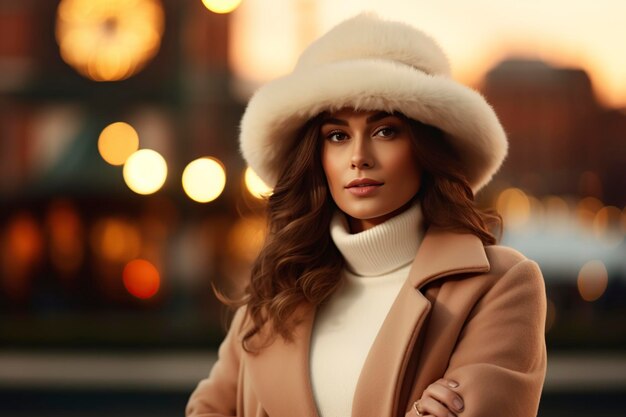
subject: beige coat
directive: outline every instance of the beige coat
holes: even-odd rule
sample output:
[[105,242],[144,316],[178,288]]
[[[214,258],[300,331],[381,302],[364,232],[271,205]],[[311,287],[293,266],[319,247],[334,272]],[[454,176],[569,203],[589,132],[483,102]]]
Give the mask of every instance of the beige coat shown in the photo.
[[[546,350],[544,333],[546,302],[544,282],[538,266],[514,250],[500,246],[485,246],[473,235],[448,232],[431,228],[426,234],[411,267],[409,276],[392,306],[371,348],[361,372],[353,400],[352,417],[380,417],[415,416],[412,406],[429,384],[442,377],[458,381],[461,385],[456,389],[464,399],[465,408],[460,417],[528,417],[536,415],[546,370]],[[240,344],[243,310],[239,310],[219,351],[219,357],[208,378],[200,382],[187,404],[187,416],[316,417],[317,413],[311,387],[309,369],[309,345],[315,310],[303,307],[298,311],[304,319],[295,330],[295,341],[289,344],[279,338],[257,355],[245,353]]]

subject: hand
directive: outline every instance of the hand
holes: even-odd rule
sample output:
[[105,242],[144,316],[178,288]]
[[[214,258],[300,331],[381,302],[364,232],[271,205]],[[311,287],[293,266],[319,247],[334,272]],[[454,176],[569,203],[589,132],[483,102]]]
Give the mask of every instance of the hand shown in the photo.
[[463,398],[451,388],[457,388],[460,385],[455,381],[441,378],[428,386],[423,393],[421,398],[414,404],[414,408],[418,416],[449,417],[456,417],[456,413],[462,412],[464,408]]

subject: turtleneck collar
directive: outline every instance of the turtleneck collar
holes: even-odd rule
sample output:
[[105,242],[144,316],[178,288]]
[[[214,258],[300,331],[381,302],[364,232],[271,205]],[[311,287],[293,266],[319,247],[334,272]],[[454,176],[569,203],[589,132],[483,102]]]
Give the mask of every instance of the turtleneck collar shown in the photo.
[[346,215],[339,210],[334,213],[330,226],[331,236],[335,244],[345,259],[347,269],[357,275],[364,276],[380,276],[406,265],[414,259],[423,236],[422,223],[422,213],[419,203],[415,203],[405,211],[382,223],[360,233],[350,234]]

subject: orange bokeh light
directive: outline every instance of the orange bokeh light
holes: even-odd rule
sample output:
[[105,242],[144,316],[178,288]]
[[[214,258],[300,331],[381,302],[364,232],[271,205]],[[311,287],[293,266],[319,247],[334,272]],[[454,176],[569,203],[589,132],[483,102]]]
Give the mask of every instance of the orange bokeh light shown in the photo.
[[61,0],[58,7],[55,32],[62,59],[84,76],[96,81],[115,81],[125,79],[140,71],[159,51],[165,23],[165,14],[161,2],[157,0],[114,1],[110,0]]
[[47,227],[49,235],[50,245],[49,250],[52,263],[64,276],[66,276],[76,273],[79,269],[84,259],[83,232],[83,226],[82,221],[75,207],[70,201],[64,200],[56,200],[51,205],[47,217]]
[[96,254],[106,261],[123,263],[138,256],[142,246],[142,237],[139,229],[134,224],[127,220],[119,218],[106,218],[98,221],[92,229],[91,238],[91,243]]
[[123,271],[123,282],[125,287],[130,294],[141,299],[147,299],[152,297],[158,292],[160,285],[160,276],[158,271],[152,263],[142,259],[135,259],[127,264]]
[[606,267],[602,261],[597,260],[593,260],[584,264],[584,266],[580,269],[577,281],[578,290],[582,298],[586,301],[594,301],[600,298],[606,291],[608,284],[608,273]]
[[40,225],[33,214],[25,212],[16,215],[9,221],[4,230],[0,229],[0,289],[10,298],[17,300],[25,300],[30,293],[34,269],[41,262],[44,248],[44,239]]

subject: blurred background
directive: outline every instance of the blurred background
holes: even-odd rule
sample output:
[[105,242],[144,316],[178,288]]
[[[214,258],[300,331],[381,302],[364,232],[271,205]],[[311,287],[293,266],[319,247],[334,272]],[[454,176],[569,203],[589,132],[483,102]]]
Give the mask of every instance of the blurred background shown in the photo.
[[249,95],[263,82],[291,71],[298,55],[312,40],[340,21],[365,10],[412,23],[434,36],[448,53],[456,79],[482,92],[497,111],[510,139],[510,155],[492,183],[477,196],[482,207],[495,206],[505,219],[504,242],[540,263],[547,287],[549,368],[539,416],[623,416],[626,387],[626,59],[626,4],[619,0],[575,1],[413,0],[0,0],[0,416],[181,416],[190,391],[210,371],[228,314],[212,294],[211,282],[227,290],[243,283],[263,237],[263,194],[269,192],[238,155],[237,126]]

